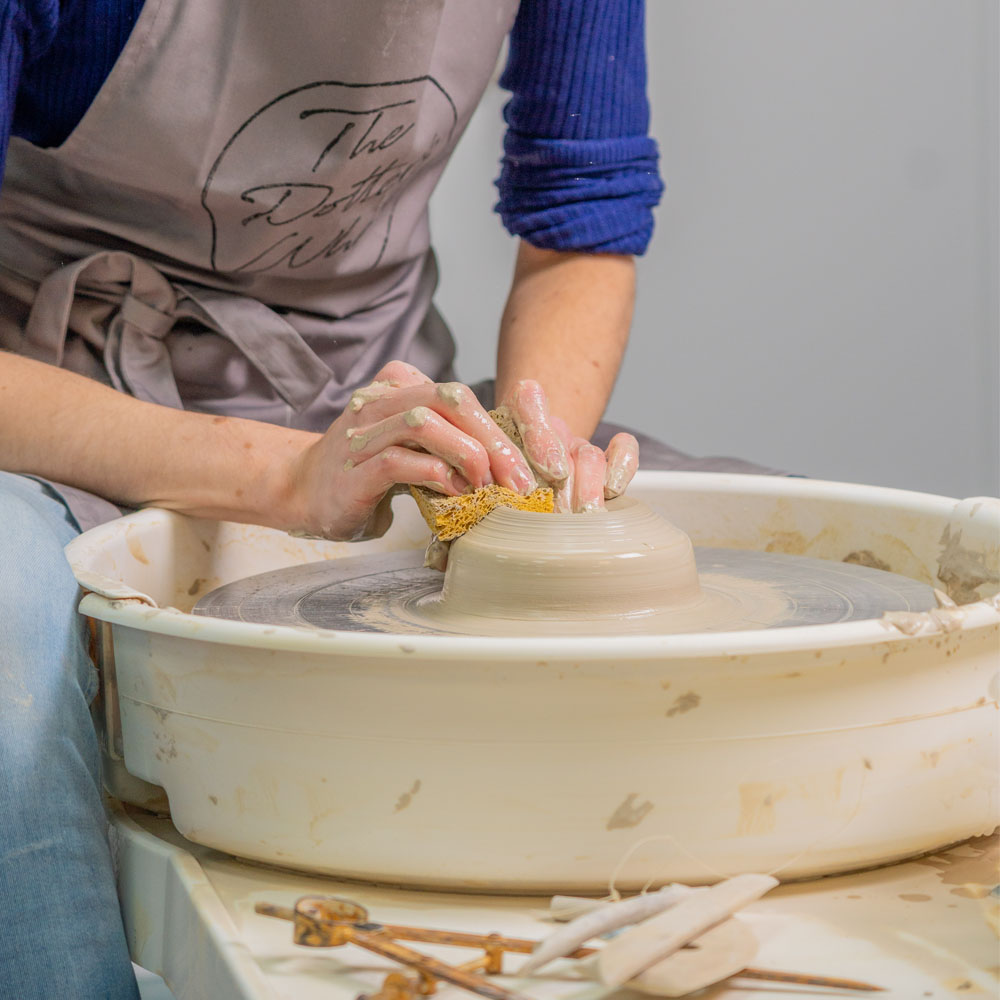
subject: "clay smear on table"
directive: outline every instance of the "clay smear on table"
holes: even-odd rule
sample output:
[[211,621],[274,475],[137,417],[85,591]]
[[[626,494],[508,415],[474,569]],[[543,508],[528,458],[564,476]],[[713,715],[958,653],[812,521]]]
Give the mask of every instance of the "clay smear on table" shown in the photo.
[[[670,633],[701,630],[730,620],[734,627],[750,619],[759,625],[779,620],[787,606],[773,586],[741,579],[737,587],[719,588],[720,579],[703,589],[696,568],[693,548],[687,535],[637,500],[625,497],[609,502],[607,511],[591,514],[549,514],[498,508],[452,544],[442,592],[412,605],[410,611],[427,625],[444,631],[484,635],[510,635],[513,622],[521,635],[564,634],[568,628],[582,628],[587,634]],[[722,591],[738,591],[738,600]]]

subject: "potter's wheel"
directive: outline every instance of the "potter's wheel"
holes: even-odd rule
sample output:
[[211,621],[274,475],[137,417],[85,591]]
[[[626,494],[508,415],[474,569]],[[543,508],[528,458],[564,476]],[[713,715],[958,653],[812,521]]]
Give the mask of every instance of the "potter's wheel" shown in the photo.
[[[395,593],[429,619],[442,578],[419,567],[427,527],[409,497],[397,498],[394,523],[383,538],[351,543],[321,542],[259,527],[147,509],[81,535],[67,553],[85,593],[80,609],[95,621],[95,652],[104,676],[109,786],[119,799],[170,812],[176,830],[191,841],[259,862],[377,882],[492,892],[606,891],[667,881],[710,882],[739,871],[774,871],[782,879],[847,871],[929,851],[994,829],[999,814],[996,748],[1000,658],[1000,499],[958,500],[849,484],[763,477],[639,471],[629,493],[678,527],[646,553],[697,547],[687,569],[651,564],[622,587],[601,559],[573,563],[589,542],[573,539],[546,576],[530,573],[531,563],[553,548],[521,545],[515,585],[491,596],[483,632],[450,633],[437,627],[350,625],[351,616]],[[737,590],[777,590],[781,607],[765,624],[667,634],[653,616],[657,585],[669,578],[678,616],[725,599],[712,576],[738,578]],[[495,572],[482,570],[493,526],[485,521],[451,550],[451,617],[472,616]],[[642,566],[642,557],[616,555],[601,515],[568,515],[611,559]],[[555,631],[534,617],[530,636],[513,628],[505,601],[558,620]],[[287,606],[297,627],[246,620],[257,602],[270,623]],[[578,581],[575,602],[558,608],[563,574]],[[232,618],[205,616],[206,605],[228,595]],[[888,605],[871,587],[893,591]]]
[[[514,621],[485,616],[479,621],[443,622],[434,618],[444,582],[441,572],[423,568],[420,551],[368,557],[353,557],[283,569],[246,578],[214,590],[199,601],[193,613],[239,621],[357,631],[439,634],[551,634],[566,630],[566,621]],[[695,550],[698,572],[706,597],[694,630],[712,632],[824,624],[880,618],[885,611],[924,611],[936,606],[933,589],[914,580],[867,567],[778,553],[702,548]],[[665,634],[691,630],[690,615],[665,614],[657,616],[621,615],[614,620],[619,633]],[[609,628],[599,621],[573,620],[574,633],[608,634]]]
[[361,632],[480,636],[647,635],[754,630],[877,619],[887,612],[922,612],[937,606],[933,588],[906,577],[867,566],[764,551],[693,547],[687,535],[639,501],[622,497],[601,514],[569,516],[497,509],[453,545],[446,574],[423,567],[420,551],[345,558],[286,568],[241,579],[206,594],[193,609],[196,614],[237,621]]

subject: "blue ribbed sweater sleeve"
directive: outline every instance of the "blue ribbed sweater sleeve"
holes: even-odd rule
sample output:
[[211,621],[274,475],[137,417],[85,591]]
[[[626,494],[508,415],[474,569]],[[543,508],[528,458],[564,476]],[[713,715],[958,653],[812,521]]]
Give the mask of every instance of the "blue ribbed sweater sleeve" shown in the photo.
[[648,136],[649,110],[647,98],[643,0],[523,0],[511,34],[508,63],[499,83],[513,94],[503,113],[507,123],[497,209],[508,231],[537,246],[552,249],[641,254],[648,245],[653,229],[652,211],[664,189],[657,170],[658,153],[655,141]]
[[143,0],[0,0],[0,78],[4,84],[0,93],[0,178],[10,135],[16,135],[42,146],[61,145],[80,121],[120,55],[143,6]]
[[15,111],[22,75],[48,48],[55,33],[58,21],[58,0],[0,0],[0,179],[2,179],[9,139],[14,127]]

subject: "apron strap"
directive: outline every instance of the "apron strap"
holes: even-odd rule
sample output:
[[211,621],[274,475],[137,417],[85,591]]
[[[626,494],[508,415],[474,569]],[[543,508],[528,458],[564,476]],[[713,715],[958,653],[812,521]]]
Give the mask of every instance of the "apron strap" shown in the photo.
[[27,354],[62,366],[72,311],[79,298],[109,305],[89,315],[92,328],[85,333],[88,341],[100,345],[109,380],[113,387],[142,400],[183,409],[165,339],[179,318],[192,316],[212,331],[231,341],[266,379],[278,395],[297,412],[309,406],[332,377],[332,372],[285,319],[254,299],[183,283],[172,283],[147,261],[127,252],[105,250],[55,270],[40,283],[25,329],[24,347]]
[[248,360],[267,380],[280,397],[297,412],[305,411],[333,377],[333,372],[309,346],[295,328],[274,310],[254,299],[186,283],[176,283],[175,288],[200,310],[202,321],[235,344]]

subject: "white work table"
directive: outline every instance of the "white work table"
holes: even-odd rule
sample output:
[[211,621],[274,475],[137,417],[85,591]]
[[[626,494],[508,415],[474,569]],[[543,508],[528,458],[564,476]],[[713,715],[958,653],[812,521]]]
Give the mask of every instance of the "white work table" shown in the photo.
[[[125,924],[134,961],[164,976],[178,1000],[354,1000],[359,994],[377,992],[391,963],[356,947],[310,949],[292,944],[292,923],[256,914],[255,903],[267,902],[289,907],[302,895],[338,895],[365,905],[373,921],[533,938],[545,936],[554,926],[540,917],[548,899],[410,891],[304,875],[251,864],[184,840],[167,820],[135,810],[117,811],[112,822]],[[1000,902],[996,839],[979,838],[930,856],[865,872],[782,885],[743,912],[761,942],[754,967],[855,979],[886,988],[885,996],[907,999],[1000,996]],[[598,1000],[609,991],[579,977],[571,960],[552,964],[533,978],[500,977],[498,983],[539,1000]],[[786,1000],[798,996],[868,996],[743,978],[701,992],[711,1000]],[[414,945],[446,961],[462,962],[474,955],[460,949]],[[454,1000],[473,995],[442,983],[437,996]],[[521,958],[509,955],[504,965],[516,970]]]

